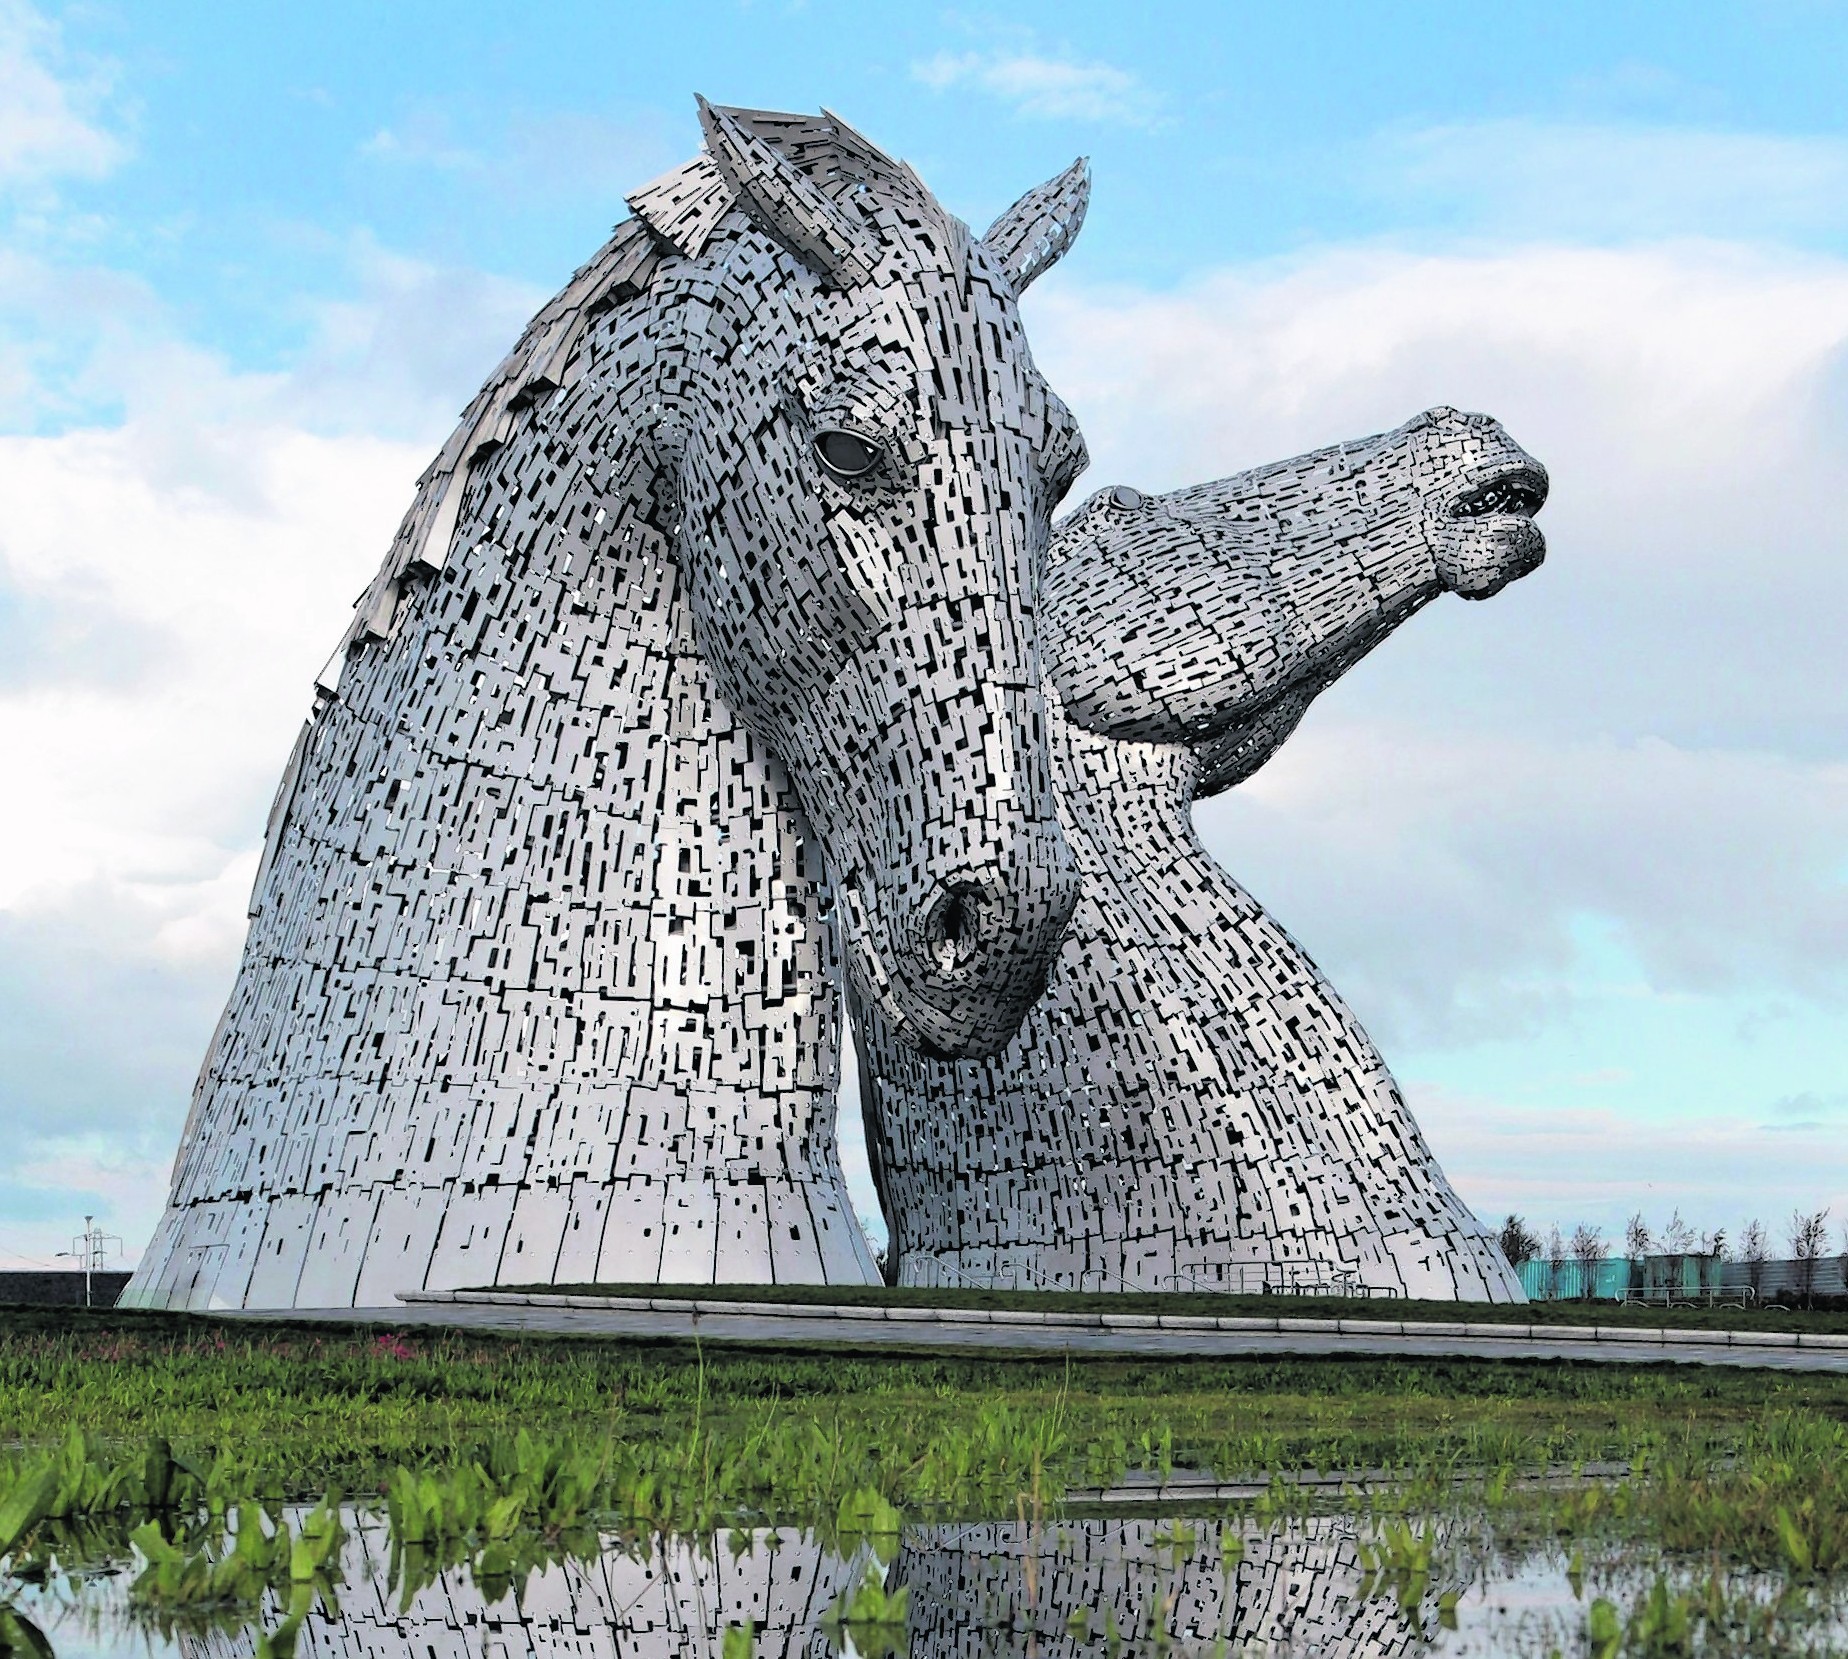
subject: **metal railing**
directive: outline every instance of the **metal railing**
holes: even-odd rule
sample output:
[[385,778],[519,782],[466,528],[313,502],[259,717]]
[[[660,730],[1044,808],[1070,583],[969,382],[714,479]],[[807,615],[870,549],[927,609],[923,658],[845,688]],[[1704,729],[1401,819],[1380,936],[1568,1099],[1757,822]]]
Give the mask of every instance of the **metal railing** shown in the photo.
[[1157,1291],[1255,1295],[1354,1297],[1392,1296],[1394,1291],[1360,1284],[1354,1271],[1324,1263],[1236,1264],[1212,1277],[1174,1271],[1140,1283],[1113,1271],[1099,1268],[1079,1269],[1067,1279],[1021,1262],[999,1264],[985,1269],[968,1268],[936,1256],[908,1255],[901,1265],[899,1285],[910,1288],[936,1288],[1147,1293]]
[[1662,1308],[1748,1308],[1758,1304],[1757,1292],[1750,1286],[1705,1285],[1697,1288],[1672,1286],[1634,1288],[1625,1292],[1619,1305]]
[[901,1265],[899,1285],[910,1288],[952,1288],[985,1289],[998,1288],[990,1282],[968,1275],[954,1264],[935,1257],[907,1256]]
[[1209,1279],[1177,1272],[1164,1276],[1163,1289],[1222,1294],[1351,1297],[1391,1296],[1393,1291],[1362,1285],[1352,1270],[1332,1267],[1322,1263],[1285,1263],[1281,1264],[1237,1264],[1227,1269],[1225,1274]]

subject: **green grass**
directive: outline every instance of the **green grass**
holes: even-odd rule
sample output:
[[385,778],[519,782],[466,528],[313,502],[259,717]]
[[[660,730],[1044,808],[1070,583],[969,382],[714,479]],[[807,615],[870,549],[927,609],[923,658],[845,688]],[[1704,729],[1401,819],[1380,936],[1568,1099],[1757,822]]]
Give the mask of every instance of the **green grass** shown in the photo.
[[[305,1521],[290,1535],[276,1503],[339,1491],[388,1512],[395,1584],[409,1587],[464,1562],[490,1591],[559,1554],[594,1555],[612,1529],[628,1540],[764,1521],[810,1525],[829,1541],[923,1517],[1034,1517],[1131,1472],[1196,1468],[1260,1483],[1293,1470],[1392,1470],[1388,1488],[1339,1500],[1361,1512],[1386,1573],[1419,1573],[1418,1533],[1394,1518],[1454,1512],[1489,1517],[1500,1548],[1544,1544],[1573,1559],[1638,1551],[1673,1565],[1673,1583],[1622,1617],[1638,1630],[1720,1617],[1727,1573],[1769,1574],[1798,1603],[1836,1595],[1848,1579],[1848,1376],[1560,1362],[1351,1358],[1158,1358],[852,1354],[637,1341],[210,1319],[198,1316],[44,1310],[0,1314],[0,1549],[19,1582],[57,1560],[121,1559],[132,1537],[141,1555],[134,1595],[150,1609],[234,1603],[244,1621],[264,1588],[306,1608],[329,1558],[332,1522]],[[1520,1474],[1617,1459],[1631,1477],[1523,1490]],[[1258,1522],[1331,1500],[1274,1482],[1256,1505]],[[1697,1606],[1688,1564],[1711,1576]]]
[[1642,1308],[1610,1302],[1549,1302],[1511,1305],[1391,1299],[1237,1295],[1195,1292],[1109,1293],[842,1286],[762,1285],[685,1285],[576,1283],[490,1287],[496,1290],[531,1294],[588,1295],[815,1305],[985,1309],[1052,1312],[1211,1315],[1230,1317],[1343,1318],[1374,1320],[1617,1326],[1639,1328],[1800,1330],[1848,1334],[1848,1308]]
[[1542,1362],[1378,1358],[1085,1358],[837,1353],[413,1329],[400,1335],[318,1322],[245,1324],[193,1316],[62,1311],[0,1313],[0,1423],[23,1449],[48,1445],[75,1427],[108,1442],[164,1435],[183,1456],[230,1456],[260,1490],[312,1494],[334,1481],[355,1492],[378,1491],[394,1467],[452,1464],[519,1430],[645,1446],[678,1445],[700,1432],[718,1449],[781,1446],[793,1463],[766,1483],[746,1481],[740,1499],[773,1508],[779,1488],[797,1509],[831,1508],[850,1490],[873,1485],[898,1502],[959,1502],[986,1490],[981,1459],[998,1459],[991,1485],[1015,1478],[1009,1436],[1026,1446],[1057,1420],[1061,1484],[1100,1485],[1121,1468],[1175,1465],[1261,1479],[1278,1470],[1558,1464],[1646,1456],[1671,1443],[1701,1457],[1734,1451],[1752,1426],[1780,1413],[1848,1423],[1848,1377],[1829,1374]]

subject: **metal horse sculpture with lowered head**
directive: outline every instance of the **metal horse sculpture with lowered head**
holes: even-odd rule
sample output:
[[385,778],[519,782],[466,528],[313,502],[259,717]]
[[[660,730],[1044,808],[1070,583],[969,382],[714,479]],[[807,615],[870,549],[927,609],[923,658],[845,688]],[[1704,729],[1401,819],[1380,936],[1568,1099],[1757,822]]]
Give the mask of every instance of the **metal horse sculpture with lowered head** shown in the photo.
[[862,1011],[863,1085],[869,1137],[901,1282],[1155,1289],[1345,1288],[1444,1299],[1525,1299],[1495,1243],[1448,1185],[1378,1050],[1300,945],[1207,854],[1192,825],[1192,802],[1248,778],[1291,733],[1316,695],[1416,611],[1446,592],[1484,599],[1540,564],[1545,545],[1532,517],[1546,498],[1547,474],[1491,418],[1438,408],[1388,433],[1155,498],[1122,487],[1096,495],[1056,529],[1042,605],[1059,813],[1084,875],[1084,894],[1048,991],[1001,1056],[948,1061],[908,1050],[874,1008]]
[[398,1291],[567,1280],[861,1281],[876,1275],[845,1195],[834,1140],[839,931],[847,981],[899,1041],[945,1057],[997,1051],[1042,988],[1078,894],[1052,797],[1034,606],[1054,507],[1084,462],[1081,436],[1029,357],[1015,299],[1077,234],[1088,188],[1082,163],[1025,197],[978,241],[915,178],[839,121],[702,105],[705,152],[631,198],[634,217],[532,322],[436,460],[328,675],[273,807],[240,976],[198,1082],[164,1218],[126,1300],[166,1307],[387,1305]]

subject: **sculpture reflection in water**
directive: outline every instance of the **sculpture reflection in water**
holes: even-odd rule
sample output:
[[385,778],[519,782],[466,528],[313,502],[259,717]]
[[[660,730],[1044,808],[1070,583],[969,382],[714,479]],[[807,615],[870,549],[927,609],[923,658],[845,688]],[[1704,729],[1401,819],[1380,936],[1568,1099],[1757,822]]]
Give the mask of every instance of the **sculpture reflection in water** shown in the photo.
[[1127,1652],[1180,1651],[1282,1659],[1286,1656],[1339,1655],[1344,1659],[1385,1659],[1422,1650],[1439,1623],[1435,1583],[1420,1600],[1404,1603],[1369,1580],[1351,1520],[1320,1516],[1252,1535],[1218,1522],[1070,1520],[1040,1528],[1010,1523],[908,1528],[891,1579],[908,1590],[911,1654],[946,1659],[1029,1652],[1039,1659],[1094,1654],[1116,1634]]
[[1315,696],[1419,609],[1446,593],[1485,599],[1541,563],[1546,472],[1489,417],[1435,408],[1393,431],[1162,496],[1106,490],[1059,525],[1052,544],[1043,615],[1055,787],[1064,829],[1084,877],[1084,892],[1047,993],[1001,1056],[950,1061],[909,1050],[874,1008],[860,1010],[868,1136],[903,1282],[1035,1284],[1090,1289],[1254,1288],[1313,1280],[1404,1296],[1514,1301],[1525,1298],[1497,1245],[1447,1183],[1377,1048],[1301,947],[1204,849],[1191,821],[1194,801],[1245,780],[1288,738]]
[[[1253,1534],[1212,1522],[1090,1520],[906,1527],[886,1576],[888,1591],[906,1590],[907,1629],[849,1629],[862,1653],[888,1644],[916,1659],[959,1659],[1030,1652],[1044,1659],[1097,1652],[1115,1631],[1125,1653],[1213,1651],[1252,1656],[1342,1655],[1344,1659],[1389,1659],[1421,1650],[1438,1627],[1437,1585],[1409,1603],[1369,1583],[1351,1520],[1320,1516]],[[845,1557],[794,1530],[720,1534],[706,1548],[671,1540],[627,1549],[612,1540],[595,1559],[562,1561],[534,1572],[519,1591],[486,1597],[462,1568],[447,1569],[403,1600],[389,1581],[383,1529],[355,1526],[347,1543],[340,1613],[314,1612],[301,1627],[295,1651],[305,1659],[460,1659],[481,1655],[605,1654],[615,1659],[722,1659],[727,1629],[752,1626],[756,1659],[824,1659],[838,1650],[830,1619],[874,1560],[870,1549]],[[241,1659],[255,1652],[257,1633],[248,1629],[180,1637],[187,1659]]]

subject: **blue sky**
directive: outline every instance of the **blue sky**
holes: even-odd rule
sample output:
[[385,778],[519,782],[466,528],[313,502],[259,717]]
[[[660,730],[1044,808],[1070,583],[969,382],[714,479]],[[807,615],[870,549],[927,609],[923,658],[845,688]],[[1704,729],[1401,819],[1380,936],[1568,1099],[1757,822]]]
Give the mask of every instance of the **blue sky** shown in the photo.
[[1547,567],[1487,606],[1435,606],[1329,694],[1271,768],[1200,815],[1212,848],[1307,943],[1386,1047],[1440,1155],[1478,1209],[1615,1229],[1635,1206],[1727,1229],[1827,1203],[1848,1219],[1848,679],[1837,667],[1848,589],[1839,482],[1848,474],[1848,18],[1840,4],[901,8],[860,5],[0,4],[0,764],[25,808],[0,827],[0,1130],[16,1153],[0,1177],[0,1254],[42,1260],[94,1210],[136,1250],[152,1221],[194,1070],[230,981],[261,821],[311,681],[446,426],[529,314],[604,237],[626,193],[697,148],[693,98],[845,114],[979,227],[1025,188],[1088,153],[1097,184],[1084,236],[1026,309],[1039,357],[1087,429],[1100,484],[1178,485],[1385,427],[1437,401],[1491,410],[1554,471]]
[[972,220],[983,221],[1076,150],[1093,152],[1101,207],[1084,247],[1087,279],[1167,286],[1203,269],[1367,237],[1415,245],[1563,233],[1592,239],[1763,231],[1837,252],[1848,229],[1848,149],[1839,134],[1848,31],[1833,4],[1599,5],[1228,7],[1012,6],[1001,12],[820,3],[482,6],[412,3],[284,7],[154,3],[58,8],[63,64],[93,92],[117,157],[98,178],[61,185],[59,209],[14,226],[23,246],[94,260],[143,282],[191,336],[244,368],[288,366],[305,342],[309,303],[349,291],[356,239],[414,258],[556,286],[620,211],[620,194],[697,147],[691,92],[774,108],[836,107],[906,157]]

